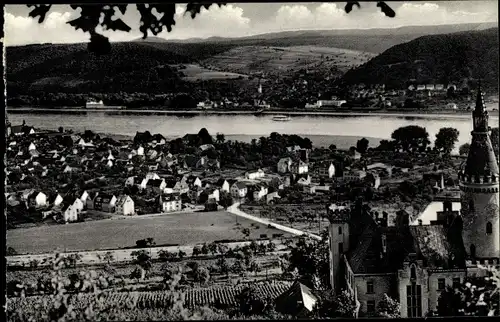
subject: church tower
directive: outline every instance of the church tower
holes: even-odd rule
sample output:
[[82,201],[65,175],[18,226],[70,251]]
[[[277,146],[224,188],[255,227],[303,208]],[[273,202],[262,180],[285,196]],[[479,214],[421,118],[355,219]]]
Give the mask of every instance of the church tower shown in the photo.
[[488,113],[485,108],[483,96],[479,84],[475,108],[472,113],[473,121],[472,141],[467,159],[459,171],[459,177],[461,196],[461,215],[463,219],[463,239],[465,248],[470,258],[483,259],[496,259],[500,257],[499,174],[499,169],[490,138],[491,129],[488,125]]

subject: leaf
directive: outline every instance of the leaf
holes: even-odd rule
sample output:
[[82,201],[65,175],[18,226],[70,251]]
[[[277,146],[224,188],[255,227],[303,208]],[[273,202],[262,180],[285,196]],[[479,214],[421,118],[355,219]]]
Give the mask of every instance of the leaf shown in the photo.
[[385,2],[381,1],[380,0],[377,4],[377,7],[379,7],[383,13],[387,16],[392,18],[396,16],[396,14],[393,9],[388,6]]
[[350,13],[352,10],[354,5],[356,5],[358,8],[359,10],[360,6],[360,5],[358,1],[348,1],[345,7],[345,9],[346,13]]
[[119,31],[129,32],[131,29],[127,24],[120,19],[115,19],[117,20],[110,20],[105,22],[103,21],[102,25],[106,27],[106,29],[110,29],[114,31],[121,30]]
[[26,5],[29,7],[36,7],[29,13],[29,17],[33,17],[34,18],[39,17],[38,22],[39,23],[43,23],[44,20],[46,15],[51,8],[51,5]]
[[80,17],[73,20],[66,22],[77,30],[80,29],[85,32],[90,32],[94,30],[97,24],[93,21],[86,17],[80,16]]

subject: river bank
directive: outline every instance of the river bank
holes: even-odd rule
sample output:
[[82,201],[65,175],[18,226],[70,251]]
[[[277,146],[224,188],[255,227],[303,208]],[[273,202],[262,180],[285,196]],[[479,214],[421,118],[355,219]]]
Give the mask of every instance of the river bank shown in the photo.
[[[447,117],[470,117],[471,110],[449,110],[445,109],[427,110],[411,110],[397,109],[375,110],[362,110],[364,109],[348,110],[333,109],[327,110],[298,110],[276,109],[267,110],[256,114],[258,112],[251,110],[156,110],[140,109],[142,110],[122,109],[105,109],[59,108],[41,108],[25,107],[17,108],[7,107],[7,113],[18,114],[30,113],[37,114],[65,114],[82,115],[94,113],[101,113],[111,115],[162,115],[185,116],[216,115],[263,115],[261,116],[285,114],[292,116],[317,116],[321,117],[334,116],[363,116],[370,115],[394,117],[436,117],[437,115]],[[492,110],[490,114],[498,115],[498,110]]]

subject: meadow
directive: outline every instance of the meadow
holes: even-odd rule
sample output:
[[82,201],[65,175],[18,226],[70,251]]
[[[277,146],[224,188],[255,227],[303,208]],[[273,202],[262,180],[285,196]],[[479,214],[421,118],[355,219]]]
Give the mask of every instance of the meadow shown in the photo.
[[269,239],[275,234],[282,234],[285,238],[289,235],[277,229],[254,223],[247,219],[239,217],[227,212],[222,211],[218,212],[198,212],[178,214],[168,214],[157,216],[140,218],[140,216],[114,220],[107,220],[51,226],[7,230],[7,247],[13,247],[19,254],[31,254],[48,253],[56,251],[77,251],[134,247],[137,240],[152,237],[158,245],[193,245],[208,242],[228,240],[242,240],[246,238],[242,232],[242,228],[249,228],[251,234],[245,239],[249,240],[258,239],[265,234]]

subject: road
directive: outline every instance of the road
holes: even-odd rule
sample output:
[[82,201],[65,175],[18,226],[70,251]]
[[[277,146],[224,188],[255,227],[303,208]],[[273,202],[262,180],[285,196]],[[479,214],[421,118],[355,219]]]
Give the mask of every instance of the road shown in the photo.
[[266,225],[270,225],[278,229],[282,230],[286,232],[300,236],[305,235],[317,240],[321,240],[322,238],[320,236],[303,231],[282,225],[273,222],[266,219],[260,218],[246,213],[239,209],[239,203],[235,203],[226,210],[235,215],[249,219]]

